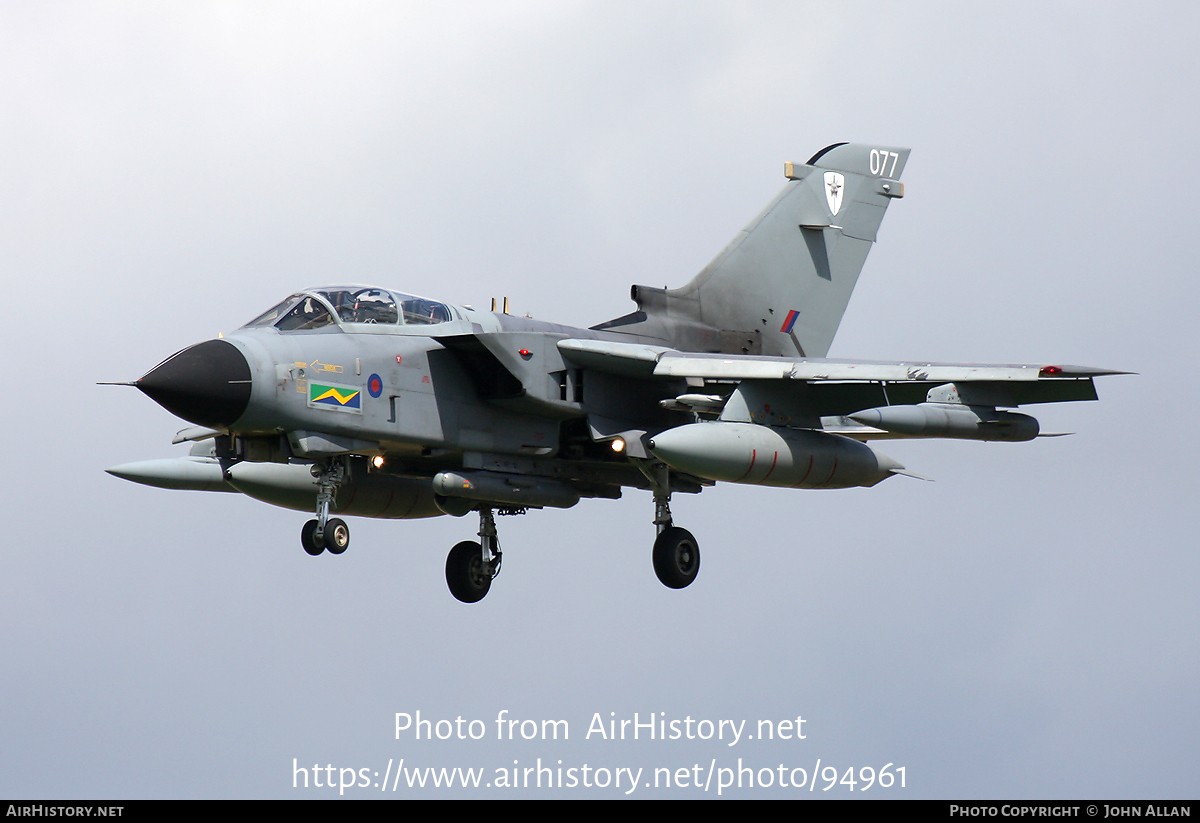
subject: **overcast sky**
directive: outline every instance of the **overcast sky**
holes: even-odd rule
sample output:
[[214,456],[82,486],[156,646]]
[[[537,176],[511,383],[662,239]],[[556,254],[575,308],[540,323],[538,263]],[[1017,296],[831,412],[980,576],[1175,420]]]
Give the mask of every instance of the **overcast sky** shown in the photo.
[[[331,797],[338,789],[293,789],[294,764],[365,770],[369,779],[346,797],[622,797],[621,788],[437,790],[375,788],[388,765],[497,769],[533,766],[645,769],[634,796],[715,797],[717,788],[653,788],[654,768],[773,768],[904,768],[905,789],[871,787],[866,797],[1195,797],[1200,756],[1200,668],[1196,488],[1197,215],[1199,15],[1191,4],[1003,3],[10,3],[0,8],[0,271],[9,308],[5,547],[0,566],[0,797]],[[1082,364],[1139,372],[1097,381],[1101,401],[1032,409],[1046,428],[1076,435],[1021,444],[891,442],[879,448],[935,483],[896,478],[870,490],[798,491],[724,485],[674,500],[675,521],[697,535],[704,565],[690,589],[667,591],[651,570],[653,504],[648,492],[500,521],[505,567],[485,602],[466,607],[447,593],[445,552],[476,532],[473,520],[351,521],[354,541],[345,556],[308,558],[297,540],[305,516],[238,496],[153,490],[103,474],[116,463],[184,454],[169,439],[185,425],[136,391],[93,384],[137,378],[174,351],[237,327],[298,288],[337,281],[371,283],[479,307],[507,295],[516,313],[584,327],[630,311],[629,284],[682,285],[783,185],[782,167],[838,140],[912,147],[903,200],[892,203],[830,356]],[[586,734],[593,717],[629,719],[744,721],[748,740],[606,741]],[[487,722],[484,740],[425,741],[395,730],[395,714]],[[496,715],[569,721],[569,741],[496,740]],[[815,787],[726,790],[724,796],[860,796],[822,779]],[[801,717],[805,740],[758,740],[757,721]]]

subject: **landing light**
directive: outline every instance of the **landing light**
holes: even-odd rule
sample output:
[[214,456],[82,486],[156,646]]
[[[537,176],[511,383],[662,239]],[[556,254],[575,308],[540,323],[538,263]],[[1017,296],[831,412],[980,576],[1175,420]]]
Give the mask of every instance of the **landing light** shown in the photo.
[[619,453],[624,451],[626,443],[623,439],[618,437],[611,441],[611,447],[613,451]]
[[384,456],[378,455],[371,459],[371,463],[375,469],[379,469],[384,465],[385,461]]

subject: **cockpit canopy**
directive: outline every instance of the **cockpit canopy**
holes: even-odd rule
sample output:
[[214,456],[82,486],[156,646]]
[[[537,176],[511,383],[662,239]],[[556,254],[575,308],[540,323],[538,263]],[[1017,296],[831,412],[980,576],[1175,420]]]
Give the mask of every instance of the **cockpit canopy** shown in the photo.
[[337,324],[372,324],[398,327],[409,326],[425,326],[448,322],[456,318],[453,311],[445,304],[423,298],[373,287],[329,287],[293,294],[250,322],[245,327],[274,327],[281,331],[309,330]]

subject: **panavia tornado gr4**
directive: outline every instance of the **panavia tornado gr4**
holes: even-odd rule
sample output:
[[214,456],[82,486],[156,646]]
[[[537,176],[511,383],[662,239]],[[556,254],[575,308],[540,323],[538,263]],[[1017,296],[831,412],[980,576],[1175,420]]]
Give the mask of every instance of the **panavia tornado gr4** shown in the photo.
[[1036,419],[1009,409],[1025,404],[1096,399],[1092,377],[1118,372],[1064,365],[1004,365],[832,360],[825,357],[886,210],[900,196],[908,149],[844,143],[826,147],[805,163],[786,163],[784,189],[689,283],[675,290],[633,285],[634,312],[584,330],[460,306],[373,286],[337,285],[298,291],[227,336],[194,345],[168,358],[132,385],[194,427],[179,432],[174,442],[193,442],[190,456],[126,464],[108,470],[117,477],[164,488],[240,492],[270,504],[314,513],[301,530],[302,547],[311,555],[345,552],[351,535],[342,515],[403,519],[477,513],[479,541],[461,541],[449,551],[445,575],[452,595],[466,603],[483,599],[502,565],[494,515],[576,505],[583,498],[618,498],[625,487],[649,490],[654,502],[653,568],[663,584],[678,590],[696,579],[701,557],[695,537],[671,519],[671,497],[723,482],[805,489],[869,487],[906,470],[868,442],[887,438],[952,438],[1024,442],[1040,435]]

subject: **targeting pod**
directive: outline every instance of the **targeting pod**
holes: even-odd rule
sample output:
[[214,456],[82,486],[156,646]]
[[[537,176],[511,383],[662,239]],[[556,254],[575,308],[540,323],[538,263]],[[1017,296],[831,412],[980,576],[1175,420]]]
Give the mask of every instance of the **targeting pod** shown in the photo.
[[442,472],[433,477],[433,490],[443,511],[452,514],[458,514],[460,507],[452,500],[441,500],[449,498],[520,507],[542,508],[546,507],[571,508],[579,502],[580,494],[570,486],[550,479],[524,475],[513,475],[484,471],[465,472]]
[[1040,429],[1037,419],[1024,414],[996,410],[992,407],[934,403],[873,408],[847,415],[854,421],[898,435],[912,437],[964,439],[986,441],[1021,442],[1031,440],[1038,436]]

